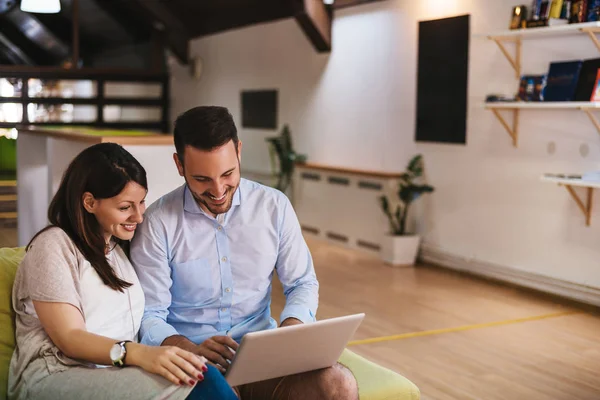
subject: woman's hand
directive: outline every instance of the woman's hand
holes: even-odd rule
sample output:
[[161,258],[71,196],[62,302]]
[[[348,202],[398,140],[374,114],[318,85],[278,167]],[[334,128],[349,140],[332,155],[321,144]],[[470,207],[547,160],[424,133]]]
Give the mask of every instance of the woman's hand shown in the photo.
[[190,352],[174,346],[148,346],[136,343],[126,343],[127,351],[126,364],[139,366],[148,372],[162,376],[177,385],[187,384],[192,386],[198,381],[202,381],[204,377],[203,373],[207,371],[206,362],[206,358],[194,354]]
[[[58,348],[68,357],[88,361],[96,364],[111,365],[110,350],[117,340],[87,332],[85,323],[81,312],[72,304],[33,301],[36,312],[44,329]],[[125,343],[127,352],[125,363],[129,365],[136,365],[147,371],[164,377],[175,384],[179,385],[183,384],[194,385],[197,381],[205,379],[203,373],[207,370],[205,358],[177,347],[171,346],[148,346],[132,342]]]

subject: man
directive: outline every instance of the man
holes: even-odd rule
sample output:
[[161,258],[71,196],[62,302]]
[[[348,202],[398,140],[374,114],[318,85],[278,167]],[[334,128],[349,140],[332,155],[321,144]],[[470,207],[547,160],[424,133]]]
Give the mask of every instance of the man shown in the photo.
[[[140,333],[142,342],[151,345],[174,345],[203,356],[225,372],[243,335],[249,332],[278,327],[269,313],[273,274],[276,270],[284,289],[286,304],[280,318],[281,326],[314,322],[318,303],[318,284],[309,250],[303,238],[297,218],[287,197],[279,191],[241,178],[240,167],[242,143],[238,139],[236,127],[227,109],[220,107],[196,107],[179,116],[175,124],[174,137],[176,152],[174,160],[180,175],[184,177],[186,184],[157,200],[146,212],[145,221],[138,229],[131,246],[131,256],[146,296],[146,307]],[[358,399],[356,382],[350,371],[338,364],[331,368],[240,386],[237,390],[243,400],[260,399]]]

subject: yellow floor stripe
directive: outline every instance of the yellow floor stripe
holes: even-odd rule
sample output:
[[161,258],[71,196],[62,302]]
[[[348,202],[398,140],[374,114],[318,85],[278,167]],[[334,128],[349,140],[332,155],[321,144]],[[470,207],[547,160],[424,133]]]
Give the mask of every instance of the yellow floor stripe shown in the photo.
[[0,212],[0,219],[12,219],[17,218],[17,212]]
[[0,180],[0,186],[11,187],[15,187],[17,184],[16,180]]
[[525,322],[540,320],[553,318],[582,313],[579,311],[565,311],[529,317],[507,320],[485,323],[461,326],[456,327],[408,333],[388,336],[378,337],[367,339],[352,341],[348,343],[349,346],[375,343],[387,341],[400,340],[410,338],[426,336],[471,330],[498,326],[514,324]]
[[11,195],[0,195],[0,201],[16,201],[17,199],[17,195],[13,195],[15,194]]

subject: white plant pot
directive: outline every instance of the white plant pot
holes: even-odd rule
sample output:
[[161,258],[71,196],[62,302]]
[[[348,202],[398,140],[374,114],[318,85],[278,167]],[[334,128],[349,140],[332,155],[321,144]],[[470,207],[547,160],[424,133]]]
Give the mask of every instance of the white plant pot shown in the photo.
[[420,236],[416,235],[403,235],[401,236],[385,235],[382,243],[381,254],[383,261],[394,266],[411,266],[415,264],[416,258],[418,253],[420,241]]

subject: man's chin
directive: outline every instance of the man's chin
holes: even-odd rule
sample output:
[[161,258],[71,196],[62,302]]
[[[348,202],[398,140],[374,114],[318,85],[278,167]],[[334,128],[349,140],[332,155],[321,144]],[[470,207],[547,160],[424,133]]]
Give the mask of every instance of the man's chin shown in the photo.
[[230,198],[229,200],[222,204],[218,205],[214,204],[209,201],[205,201],[204,203],[207,208],[211,213],[216,214],[222,214],[228,212],[232,205],[232,201]]

